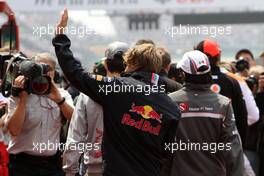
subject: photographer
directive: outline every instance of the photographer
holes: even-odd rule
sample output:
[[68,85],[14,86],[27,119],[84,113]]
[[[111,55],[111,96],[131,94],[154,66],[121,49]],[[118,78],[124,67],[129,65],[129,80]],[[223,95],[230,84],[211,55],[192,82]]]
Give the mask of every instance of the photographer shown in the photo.
[[[11,96],[8,108],[8,119],[7,126],[8,130],[11,135],[11,140],[8,147],[8,151],[10,154],[10,164],[9,168],[10,176],[60,176],[64,174],[61,168],[60,155],[58,151],[58,147],[60,140],[60,134],[62,123],[62,118],[64,117],[70,120],[73,110],[73,103],[69,93],[64,90],[57,87],[54,81],[56,63],[50,55],[46,53],[36,55],[35,60],[36,63],[47,64],[50,68],[47,74],[51,79],[51,86],[50,93],[47,95],[28,94],[26,90],[25,83],[27,78],[25,76],[21,75],[16,78],[13,84],[13,89],[22,89],[17,97]],[[52,144],[51,146],[47,146],[47,143]],[[39,148],[45,146],[45,147],[40,149]]]
[[256,61],[255,61],[253,53],[248,49],[242,49],[238,51],[235,56],[235,59],[238,60],[241,58],[245,58],[248,63],[249,63],[249,67],[252,68],[250,67],[256,66]]
[[240,76],[245,78],[249,76],[249,73],[250,65],[248,60],[250,59],[244,57],[240,57],[236,62],[236,65],[235,66],[237,70],[237,74]]

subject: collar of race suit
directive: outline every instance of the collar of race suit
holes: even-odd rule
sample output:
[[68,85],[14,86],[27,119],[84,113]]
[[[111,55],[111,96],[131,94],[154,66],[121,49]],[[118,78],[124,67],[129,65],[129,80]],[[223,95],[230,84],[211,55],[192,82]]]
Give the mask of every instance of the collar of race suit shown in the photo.
[[192,90],[200,90],[201,91],[210,90],[211,84],[195,84],[186,82],[184,85],[185,88]]
[[160,84],[159,77],[161,77],[157,74],[155,73],[140,71],[136,71],[138,72],[133,72],[127,73],[125,72],[121,74],[121,77],[132,77],[137,80],[141,81],[147,84]]

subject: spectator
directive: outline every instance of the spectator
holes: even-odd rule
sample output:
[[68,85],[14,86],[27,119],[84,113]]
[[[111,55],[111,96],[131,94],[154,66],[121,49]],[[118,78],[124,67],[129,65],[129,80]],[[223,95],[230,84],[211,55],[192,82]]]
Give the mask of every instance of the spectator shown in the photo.
[[241,58],[243,58],[249,63],[249,67],[255,66],[256,64],[256,62],[255,62],[253,53],[249,50],[247,49],[242,49],[240,50],[236,53],[235,58],[237,61]]
[[241,77],[232,73],[227,71],[227,70],[221,68],[221,72],[222,72],[229,76],[233,78],[238,82],[242,92],[246,107],[248,115],[247,118],[247,123],[249,126],[255,123],[259,120],[259,110],[256,104],[254,97],[252,93],[252,91],[247,84],[247,82]]
[[[49,95],[42,95],[29,94],[24,90],[19,93],[19,97],[11,96],[9,105],[8,106],[8,117],[7,124],[8,130],[11,135],[11,140],[8,147],[8,151],[10,155],[10,166],[9,171],[11,176],[57,176],[63,175],[62,167],[60,163],[60,153],[58,152],[60,139],[61,122],[63,117],[70,119],[73,111],[73,104],[69,93],[62,89],[57,88],[53,80],[55,73],[56,62],[48,53],[40,53],[35,58],[36,63],[43,63],[48,64],[51,70],[47,73],[51,78],[51,91]],[[15,79],[13,87],[24,89],[25,82],[25,77],[21,75]],[[47,147],[51,144],[53,148]],[[40,146],[47,146],[43,148],[40,148]]]
[[74,100],[78,97],[80,93],[74,86],[70,85],[68,85],[70,86],[66,89],[69,94],[70,94],[72,99]]
[[[87,96],[83,94],[81,94],[78,99],[73,115],[70,125],[66,146],[66,149],[63,156],[64,162],[64,169],[67,176],[75,175],[79,171],[78,164],[79,159],[82,151],[78,151],[71,150],[71,145],[77,145],[83,143],[87,145],[92,144],[96,144],[100,146],[100,150],[85,151],[82,158],[81,169],[79,173],[82,176],[86,173],[86,167],[88,176],[98,176],[102,175],[102,159],[101,146],[103,130],[103,111],[102,107]],[[125,43],[119,42],[115,42],[110,44],[106,53],[106,59],[103,63],[106,69],[101,69],[101,64],[97,64],[94,68],[97,74],[104,76],[113,77],[119,77],[120,73],[124,71],[123,59],[123,55],[128,49],[128,45]],[[105,76],[105,70],[107,74]]]
[[107,72],[107,70],[105,68],[105,58],[103,58],[103,59],[95,63],[94,68],[93,66],[93,71],[91,71],[95,74],[97,74],[101,75],[106,76]]
[[231,72],[224,68],[222,64],[220,64],[220,67],[223,67],[219,70],[227,75],[237,80],[240,86],[245,102],[248,114],[248,119],[247,117],[248,124],[249,126],[255,123],[259,120],[259,110],[254,99],[254,97],[252,93],[252,91],[245,80],[241,77],[237,75],[236,75],[232,72]]
[[235,73],[241,77],[245,78],[249,76],[249,72],[248,74],[250,68],[250,64],[248,60],[250,59],[241,56],[236,62],[235,66],[236,68],[236,72],[238,73]]
[[168,77],[168,73],[170,69],[171,61],[171,57],[169,53],[163,48],[160,48],[162,56],[162,69],[159,75],[160,75],[162,81],[164,81],[165,89],[166,89],[166,93],[171,93],[178,90],[182,88],[182,85],[179,83],[173,80]]
[[258,125],[258,130],[259,132],[257,149],[259,156],[260,160],[259,171],[260,176],[264,176],[264,169],[263,171],[264,163],[264,150],[263,152],[264,144],[264,100],[264,76],[262,75],[259,79],[259,91],[256,96],[256,101],[258,106],[260,110],[260,119]]
[[[182,115],[176,134],[176,144],[184,143],[186,145],[190,145],[190,147],[185,147],[186,150],[179,149],[174,152],[172,167],[170,174],[172,176],[184,176],[188,175],[203,176],[210,176],[214,175],[221,176],[242,176],[244,165],[242,147],[233,116],[233,111],[231,101],[227,98],[211,91],[210,88],[212,81],[210,70],[210,65],[207,56],[199,51],[196,50],[185,53],[178,65],[183,71],[185,75],[185,84],[184,88],[169,95],[173,101],[177,103],[181,109]],[[203,144],[204,145],[212,146],[212,144],[216,144],[213,149],[210,147],[204,150]],[[195,145],[195,149],[191,147]]]
[[77,89],[70,84],[66,77],[62,74],[62,80],[60,84],[60,86],[70,94],[73,101],[74,102],[76,102],[76,100],[78,97],[80,93]]
[[170,68],[168,73],[168,77],[173,80],[179,82],[181,84],[185,83],[184,82],[184,73],[180,70],[182,69],[177,68],[177,64],[175,63],[174,63],[170,65]]
[[[59,63],[64,73],[73,85],[103,107],[104,117],[103,154],[104,171],[103,176],[122,176],[126,175],[133,176],[159,176],[163,159],[165,159],[170,155],[164,151],[164,145],[173,141],[177,126],[177,122],[180,117],[180,113],[177,105],[171,101],[162,88],[159,87],[158,76],[162,66],[162,59],[156,47],[151,44],[145,44],[136,46],[127,52],[125,59],[125,63],[126,67],[125,72],[120,78],[117,77],[111,78],[90,74],[84,71],[80,63],[74,58],[73,54],[69,48],[71,43],[67,36],[62,34],[68,20],[67,10],[64,10],[61,20],[57,27],[57,34],[53,40],[53,43]],[[107,93],[99,88],[113,88],[117,86],[142,87],[136,90],[115,93],[113,90]],[[151,87],[155,86],[157,91],[151,90],[147,96],[144,92],[145,86]]]
[[256,65],[258,66],[251,67],[249,71],[250,76],[251,75],[254,75],[258,81],[260,77],[263,73],[264,75],[264,67],[260,65]]
[[264,96],[264,75],[263,77],[264,71],[264,67],[259,65],[255,66],[250,69],[250,75],[254,75],[255,78],[258,82],[257,87],[258,85],[258,90],[255,95],[255,99],[258,107],[260,111],[260,118],[258,122],[250,127],[249,130],[247,141],[247,149],[248,147],[247,155],[253,168],[256,173],[257,176],[263,176],[264,174],[263,165],[264,167],[264,154],[263,150],[264,144]]
[[211,69],[213,81],[211,88],[214,92],[219,93],[231,99],[236,121],[236,123],[239,133],[241,137],[243,146],[244,146],[246,137],[247,129],[247,110],[241,89],[239,83],[233,78],[222,72],[219,66],[219,63],[221,59],[221,50],[219,46],[216,42],[206,39],[208,40],[201,41],[196,47],[197,50],[199,50],[204,53],[208,56],[211,67]]
[[256,64],[259,65],[264,66],[264,52],[262,52],[259,57],[259,58],[256,59]]

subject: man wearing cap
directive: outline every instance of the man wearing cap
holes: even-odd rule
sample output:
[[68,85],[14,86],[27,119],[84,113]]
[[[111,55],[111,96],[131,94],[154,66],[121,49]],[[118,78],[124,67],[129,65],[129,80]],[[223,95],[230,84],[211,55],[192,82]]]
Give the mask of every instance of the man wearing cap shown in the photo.
[[231,100],[210,90],[212,80],[210,70],[210,66],[209,61],[206,55],[198,50],[196,50],[185,53],[178,65],[185,75],[185,83],[184,88],[169,95],[179,106],[182,113],[182,117],[177,128],[176,139],[171,151],[174,154],[170,164],[166,165],[167,169],[171,168],[170,172],[165,173],[162,175],[179,176],[243,176],[243,157],[242,148],[236,126],[231,103]]
[[225,96],[231,99],[232,101],[232,106],[234,110],[234,113],[237,127],[242,141],[242,145],[244,146],[247,132],[247,120],[248,116],[247,107],[243,98],[243,96],[242,91],[238,82],[236,79],[222,72],[222,71],[219,66],[219,64],[221,56],[221,50],[218,44],[211,40],[207,39],[205,40],[200,42],[196,47],[196,49],[206,54],[209,60],[211,68],[213,83],[211,86],[211,90],[215,92]]
[[[79,175],[84,176],[86,172],[88,176],[101,176],[103,172],[102,167],[102,154],[101,147],[103,132],[103,110],[101,106],[83,93],[82,92],[78,98],[77,102],[71,121],[68,134],[66,145],[66,149],[63,156],[64,162],[64,166],[63,168],[67,176],[74,176],[79,171]],[[105,53],[105,58],[101,61],[103,65],[104,69],[97,69],[95,66],[94,71],[98,74],[103,76],[114,77],[112,76],[119,77],[120,73],[124,71],[123,59],[123,55],[129,48],[127,44],[122,42],[112,42],[108,47]],[[72,150],[72,146],[81,144],[92,145],[96,145],[94,148],[88,151],[78,151]],[[82,161],[79,169],[79,159],[82,153],[83,153]],[[100,67],[100,64],[97,65]],[[106,74],[104,73],[106,70]]]

